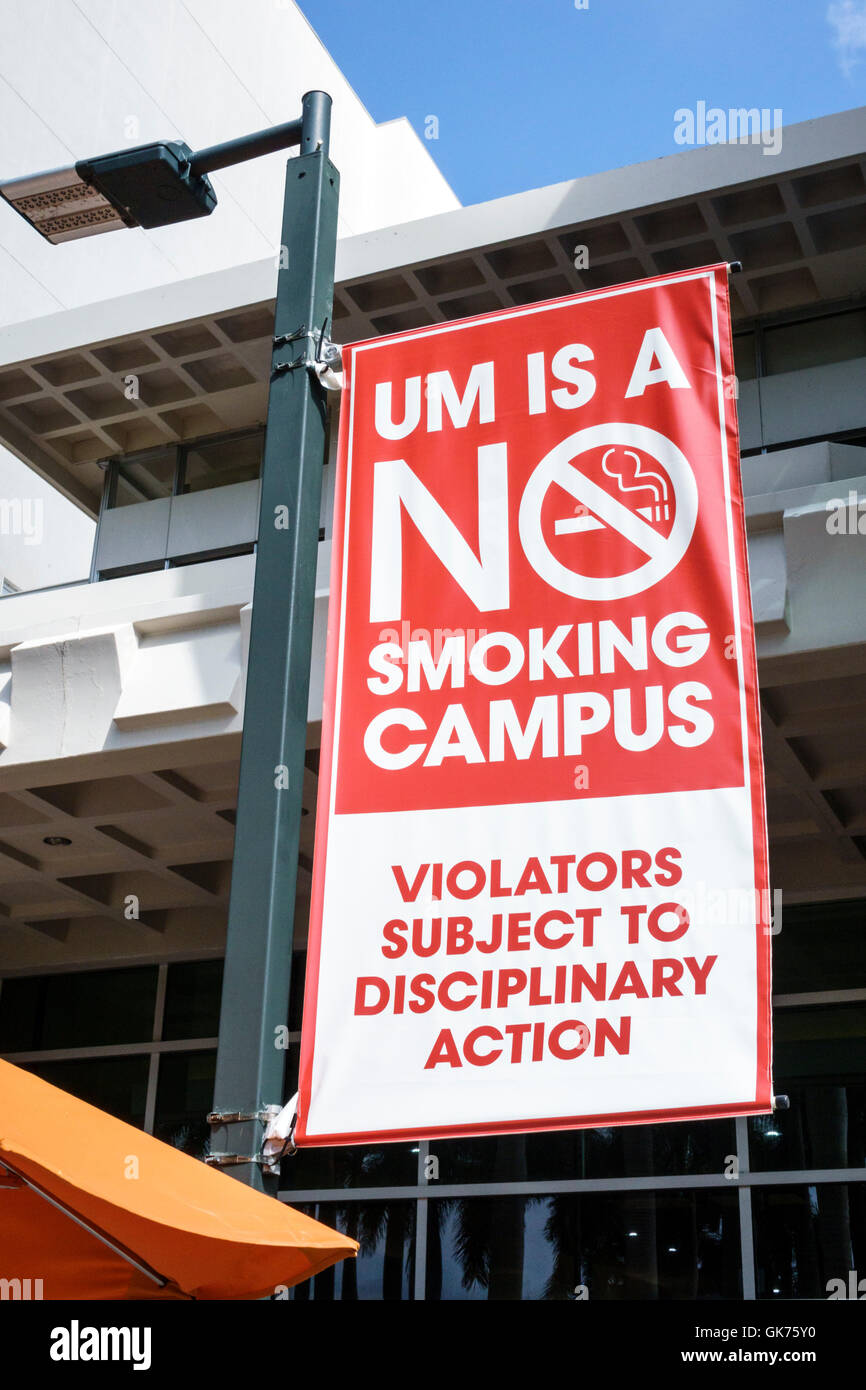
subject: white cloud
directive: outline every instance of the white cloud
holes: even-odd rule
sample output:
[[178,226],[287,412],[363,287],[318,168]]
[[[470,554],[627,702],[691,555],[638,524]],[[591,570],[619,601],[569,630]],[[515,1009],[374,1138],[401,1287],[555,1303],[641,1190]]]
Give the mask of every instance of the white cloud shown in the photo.
[[837,50],[841,69],[846,77],[850,77],[856,65],[866,53],[866,0],[833,0],[827,11],[827,19],[834,32],[833,45]]

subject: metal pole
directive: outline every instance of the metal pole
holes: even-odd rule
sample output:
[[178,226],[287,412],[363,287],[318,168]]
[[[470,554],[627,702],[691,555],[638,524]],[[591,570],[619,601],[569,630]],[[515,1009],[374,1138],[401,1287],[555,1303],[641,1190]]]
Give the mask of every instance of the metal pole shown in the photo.
[[[332,313],[339,177],[328,157],[330,96],[316,91],[304,96],[301,153],[288,162],[265,445],[236,827],[213,1111],[254,1115],[266,1104],[282,1104],[286,1050],[279,1035],[287,1023],[294,911],[305,758],[309,681],[322,476],[326,444],[327,412],[322,386],[304,364],[289,366],[310,349],[307,332],[319,332]],[[262,1123],[248,1120],[212,1123],[211,1152],[253,1156],[261,1150]],[[253,1161],[226,1170],[241,1181],[276,1196],[277,1182]]]

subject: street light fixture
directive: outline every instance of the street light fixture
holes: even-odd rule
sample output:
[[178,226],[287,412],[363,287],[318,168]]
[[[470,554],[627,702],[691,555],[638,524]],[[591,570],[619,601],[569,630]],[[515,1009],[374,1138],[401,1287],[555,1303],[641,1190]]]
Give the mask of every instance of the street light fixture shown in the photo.
[[72,167],[18,179],[0,185],[1,196],[52,244],[128,227],[152,228],[210,214],[217,202],[216,195],[207,176],[192,171],[193,151],[183,142],[160,142],[80,161]]
[[302,805],[322,475],[329,426],[324,385],[339,356],[326,334],[332,315],[339,176],[328,157],[331,97],[316,90],[303,96],[301,119],[193,153],[183,142],[160,142],[78,162],[73,168],[0,183],[0,195],[52,244],[127,226],[151,228],[209,215],[217,201],[208,173],[280,149],[299,147],[299,156],[288,161],[278,275],[248,665],[247,686],[217,1061],[210,1158],[253,1187],[276,1194],[276,1172],[263,1156],[263,1125],[282,1107],[294,913]]
[[82,179],[73,167],[13,180],[0,186],[0,195],[48,241],[55,244],[105,231],[118,229],[128,224],[123,214],[96,188]]
[[330,101],[326,94],[313,92],[305,95],[303,118],[195,152],[183,141],[160,141],[77,162],[74,166],[0,182],[0,195],[52,244],[127,227],[156,228],[211,214],[218,200],[207,173],[273,152],[300,145],[303,153],[313,153],[316,148],[327,148]]

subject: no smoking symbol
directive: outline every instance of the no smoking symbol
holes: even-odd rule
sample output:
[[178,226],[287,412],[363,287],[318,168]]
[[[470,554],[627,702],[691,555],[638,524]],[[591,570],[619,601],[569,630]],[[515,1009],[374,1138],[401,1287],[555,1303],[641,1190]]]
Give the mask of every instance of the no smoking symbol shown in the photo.
[[[643,425],[613,422],[586,428],[562,440],[538,463],[525,488],[519,512],[519,531],[523,549],[536,572],[551,586],[575,598],[602,601],[632,596],[652,586],[668,575],[684,556],[694,531],[698,507],[698,490],[692,469],[682,451],[664,435]],[[623,573],[609,576],[588,576],[563,564],[551,551],[541,525],[542,506],[552,484],[562,488],[612,532],[630,542],[648,557],[644,563]],[[674,493],[675,515],[669,535],[665,536],[585,474],[574,461],[599,445],[638,450],[654,459],[668,475]]]

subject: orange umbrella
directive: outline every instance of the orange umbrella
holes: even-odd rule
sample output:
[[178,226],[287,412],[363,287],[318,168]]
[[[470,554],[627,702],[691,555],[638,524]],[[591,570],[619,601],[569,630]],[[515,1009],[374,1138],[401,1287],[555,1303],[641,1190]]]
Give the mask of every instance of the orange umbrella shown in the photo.
[[6,1062],[0,1060],[0,1280],[21,1280],[24,1292],[47,1299],[142,1299],[146,1298],[257,1299],[298,1283],[357,1251],[355,1241]]

